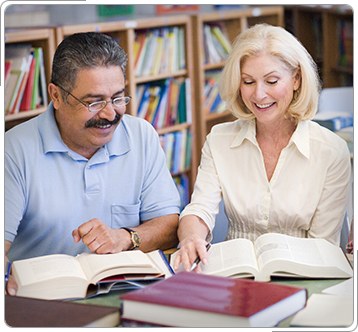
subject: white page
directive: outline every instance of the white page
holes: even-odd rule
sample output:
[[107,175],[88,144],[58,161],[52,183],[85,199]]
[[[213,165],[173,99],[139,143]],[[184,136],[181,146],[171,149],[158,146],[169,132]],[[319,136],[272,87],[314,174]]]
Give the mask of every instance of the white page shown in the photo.
[[322,294],[317,294],[315,293],[308,299],[306,307],[295,315],[291,321],[290,326],[312,326],[321,327],[325,326],[338,327],[350,326],[353,322],[353,296],[346,296]]
[[336,295],[353,296],[353,278],[351,278],[349,279],[344,281],[338,284],[327,288],[322,291],[322,293]]

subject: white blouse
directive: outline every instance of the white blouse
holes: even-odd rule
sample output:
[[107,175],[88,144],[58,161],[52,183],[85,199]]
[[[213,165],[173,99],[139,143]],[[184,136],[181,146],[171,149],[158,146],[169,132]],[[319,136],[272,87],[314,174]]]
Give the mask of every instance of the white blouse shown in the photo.
[[253,241],[261,234],[270,232],[281,233],[298,237],[324,238],[335,244],[339,244],[340,232],[346,207],[351,168],[349,151],[346,142],[334,133],[312,121],[304,121],[299,123],[287,146],[282,151],[270,182],[267,177],[262,153],[256,140],[256,131],[255,120],[246,121],[237,120],[214,126],[203,147],[201,161],[191,202],[183,211],[180,217],[193,214],[201,218],[212,232],[215,225],[215,218],[218,212],[220,200],[224,199],[225,211],[229,221],[227,239],[238,238],[246,238]]

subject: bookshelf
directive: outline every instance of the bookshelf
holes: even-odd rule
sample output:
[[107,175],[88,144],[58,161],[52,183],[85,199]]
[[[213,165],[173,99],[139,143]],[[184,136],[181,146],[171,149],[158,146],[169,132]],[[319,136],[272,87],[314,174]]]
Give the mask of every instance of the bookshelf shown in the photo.
[[[47,84],[49,82],[51,70],[52,62],[53,55],[55,51],[55,37],[54,30],[50,28],[34,28],[32,29],[16,29],[6,30],[4,38],[6,45],[15,44],[30,44],[34,47],[41,47],[43,51],[45,72]],[[43,112],[47,109],[47,105],[44,105],[34,110],[26,111],[22,111],[18,113],[14,114],[10,114],[5,116],[5,129],[7,130],[16,125],[22,122]]]
[[207,77],[214,73],[219,76],[226,60],[219,61],[214,63],[206,62],[202,53],[206,46],[204,46],[206,41],[204,35],[206,25],[213,26],[219,25],[225,32],[228,40],[231,44],[241,32],[253,25],[264,22],[273,25],[284,26],[284,10],[282,6],[265,6],[261,7],[256,7],[241,9],[230,11],[220,11],[204,13],[192,16],[193,27],[194,63],[195,72],[194,75],[194,84],[196,91],[195,106],[196,126],[197,140],[196,138],[197,150],[196,155],[200,157],[197,160],[197,167],[200,161],[201,149],[210,130],[215,124],[235,120],[230,111],[221,109],[220,112],[210,112],[204,111],[205,100],[203,94]]
[[328,5],[296,6],[285,6],[285,15],[286,29],[295,35],[302,43],[313,57],[318,65],[324,88],[344,86],[353,86],[353,11],[351,7],[347,5]]

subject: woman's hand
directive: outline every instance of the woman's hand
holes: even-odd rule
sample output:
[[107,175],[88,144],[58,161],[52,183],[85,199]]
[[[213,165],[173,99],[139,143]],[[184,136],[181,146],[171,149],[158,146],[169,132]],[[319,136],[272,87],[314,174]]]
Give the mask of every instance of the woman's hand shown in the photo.
[[[174,263],[174,270],[176,271],[180,268],[180,263],[182,263],[185,271],[190,271],[193,264],[195,260],[199,257],[201,262],[205,265],[208,263],[209,255],[207,249],[206,251],[207,242],[200,238],[187,239],[189,240],[184,241],[185,243],[181,243],[181,247],[175,258]],[[201,274],[201,268],[199,263],[194,270],[194,271]]]
[[[180,243],[180,249],[174,261],[173,267],[176,272],[179,268],[181,262],[185,270],[190,271],[192,265],[198,256],[204,266],[208,261],[209,255],[206,249],[207,244],[206,239],[209,233],[209,229],[205,222],[197,216],[191,215],[187,215],[180,220],[179,225],[178,232],[178,236]],[[193,271],[200,273],[201,269],[199,265]]]

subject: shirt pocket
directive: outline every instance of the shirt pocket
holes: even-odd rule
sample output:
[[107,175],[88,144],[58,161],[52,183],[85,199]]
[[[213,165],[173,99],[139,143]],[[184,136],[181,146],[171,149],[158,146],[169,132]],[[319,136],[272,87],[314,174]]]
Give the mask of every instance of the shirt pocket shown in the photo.
[[111,208],[112,215],[111,224],[111,228],[117,229],[121,227],[134,227],[139,225],[140,223],[139,213],[140,209],[140,203],[132,205],[112,205],[112,210]]

